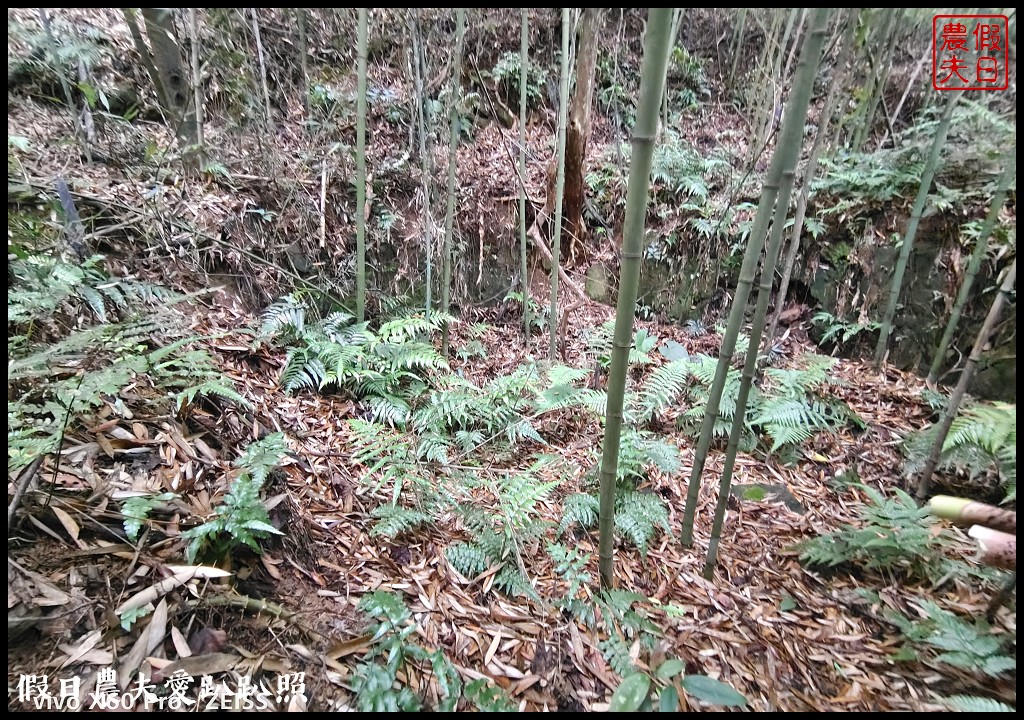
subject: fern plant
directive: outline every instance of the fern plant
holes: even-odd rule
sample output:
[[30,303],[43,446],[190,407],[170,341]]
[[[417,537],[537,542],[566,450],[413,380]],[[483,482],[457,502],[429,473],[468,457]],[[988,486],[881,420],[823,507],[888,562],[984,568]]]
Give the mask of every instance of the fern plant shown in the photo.
[[936,580],[948,571],[949,565],[942,552],[951,543],[943,532],[935,532],[927,507],[919,507],[912,497],[904,491],[896,489],[890,498],[869,487],[860,486],[872,501],[860,509],[862,522],[860,526],[847,525],[838,531],[815,538],[799,545],[801,561],[810,566],[835,566],[845,563],[850,563],[868,570],[904,573],[911,577]]
[[[202,350],[185,348],[196,338],[183,339],[153,349],[159,338],[176,335],[178,321],[164,308],[153,308],[155,302],[166,306],[181,299],[165,289],[132,280],[106,276],[95,257],[78,266],[22,251],[12,260],[9,286],[8,363],[9,392],[8,423],[8,470],[17,470],[56,448],[65,426],[109,402],[121,406],[120,392],[131,383],[148,382],[157,390],[177,394],[179,409],[199,396],[219,395],[245,407],[249,404],[215,368],[212,358]],[[126,319],[111,323],[116,315]]]
[[807,353],[800,360],[803,367],[790,369],[770,368],[765,371],[767,388],[760,394],[758,404],[749,421],[751,425],[768,434],[773,442],[769,452],[774,452],[784,445],[801,443],[819,432],[835,430],[852,422],[863,427],[863,423],[845,403],[826,396],[821,389],[838,382],[830,372],[835,363],[833,359]]
[[[750,451],[755,447],[761,434],[767,435],[772,441],[767,452],[775,453],[785,446],[795,446],[822,432],[834,431],[851,423],[863,427],[863,421],[843,402],[829,396],[823,391],[837,382],[830,371],[835,363],[834,359],[808,353],[798,359],[796,368],[767,368],[763,388],[751,387],[744,418],[745,434],[740,443],[741,450]],[[682,424],[693,432],[698,430],[705,414],[708,395],[716,371],[717,361],[699,354],[690,363],[690,374],[695,381],[690,390],[691,405],[681,418]],[[714,436],[725,437],[730,432],[735,414],[741,379],[740,371],[729,368],[714,426]]]
[[594,598],[603,625],[608,636],[598,644],[609,667],[623,678],[631,673],[635,668],[630,648],[634,642],[638,642],[642,650],[652,651],[662,634],[661,629],[651,620],[648,611],[642,606],[648,599],[639,593],[618,589],[610,589],[602,592]]
[[[972,480],[989,470],[994,470],[1007,493],[1003,502],[1015,501],[1016,481],[1016,405],[996,402],[972,404],[962,408],[953,422],[942,447],[938,468],[949,471],[964,471]],[[904,440],[903,447],[906,458],[906,472],[916,474],[924,465],[934,443],[938,429],[937,424],[909,434]]]
[[[589,349],[596,362],[606,369],[610,366],[612,346],[614,335],[614,318],[590,330],[587,339]],[[629,353],[629,365],[634,366],[643,366],[651,364],[653,360],[651,354],[657,346],[657,338],[651,335],[644,328],[640,328],[636,331]]]
[[925,617],[920,620],[913,620],[893,610],[886,611],[886,617],[900,629],[908,643],[895,659],[914,660],[921,659],[915,648],[927,647],[938,652],[928,658],[934,661],[995,676],[1015,670],[1016,666],[1015,656],[1006,652],[1006,646],[1016,641],[993,633],[991,626],[981,618],[971,623],[927,600],[922,600],[917,602]]
[[114,312],[126,313],[136,306],[151,302],[168,302],[178,298],[176,294],[160,286],[131,279],[111,277],[100,267],[104,256],[94,255],[81,264],[71,264],[50,256],[38,254],[26,254],[20,258],[16,256],[9,263],[9,274],[8,307],[8,324],[19,324],[49,319],[59,311],[78,314],[73,306],[76,302],[89,308],[99,323],[112,321]]
[[206,561],[218,563],[240,545],[248,546],[257,553],[261,552],[259,541],[273,534],[283,534],[271,524],[267,511],[260,498],[260,492],[271,471],[277,467],[287,450],[283,433],[274,433],[250,445],[233,464],[242,471],[219,506],[213,511],[213,517],[200,525],[182,532],[181,537],[189,541],[186,551],[188,562],[192,563],[201,557]]
[[553,481],[542,483],[527,473],[508,474],[490,488],[497,501],[496,512],[481,512],[480,508],[473,505],[464,505],[460,509],[464,524],[472,539],[468,542],[455,543],[446,549],[445,554],[452,567],[466,578],[472,579],[495,566],[501,566],[494,576],[494,585],[510,596],[524,595],[536,599],[536,593],[525,574],[522,559],[522,549],[526,544],[538,541],[548,525],[539,518],[539,505],[559,482]]
[[999,701],[984,697],[960,695],[955,695],[942,699],[952,710],[963,712],[976,712],[980,713],[999,712],[1015,712],[1015,708]]
[[478,437],[481,441],[500,438],[512,447],[523,441],[544,442],[528,418],[524,417],[524,411],[530,408],[527,398],[527,390],[532,386],[534,373],[531,367],[527,366],[505,376],[500,376],[481,388],[461,377],[451,376],[438,381],[439,388],[429,395],[429,400],[413,412],[412,427],[419,433],[437,438],[437,443],[448,443],[444,438],[462,433],[460,443],[463,447]]
[[399,678],[407,678],[406,665],[428,663],[440,693],[438,705],[434,709],[440,712],[454,712],[464,689],[459,673],[440,649],[429,651],[412,640],[418,628],[409,611],[399,597],[392,593],[379,590],[363,596],[359,603],[360,609],[376,620],[371,629],[373,638],[368,653],[352,675],[355,709],[360,712],[415,712],[424,709],[419,695]]
[[[644,556],[659,529],[669,532],[667,507],[661,497],[655,493],[637,490],[638,484],[648,481],[651,469],[656,468],[669,475],[677,473],[681,466],[678,449],[648,432],[638,431],[628,427],[622,432],[617,470],[614,515],[614,526],[616,534],[632,543]],[[568,496],[563,503],[562,515],[557,534],[562,537],[574,524],[588,530],[597,524],[599,502],[597,496],[579,493]],[[591,476],[596,478],[596,466]]]
[[434,312],[429,319],[418,316],[399,317],[384,322],[376,332],[366,323],[352,324],[353,317],[346,312],[334,312],[315,322],[308,322],[309,309],[303,300],[292,295],[281,299],[264,312],[260,339],[274,338],[291,347],[279,382],[286,391],[338,389],[363,400],[373,419],[402,427],[410,418],[412,399],[418,397],[427,387],[431,371],[448,371],[448,363],[427,340],[453,317]]
[[812,324],[818,327],[822,334],[817,342],[819,346],[826,346],[830,343],[839,349],[847,349],[852,340],[863,334],[876,332],[881,328],[881,324],[873,321],[864,323],[848,321],[838,317],[826,311],[818,311],[811,319]]

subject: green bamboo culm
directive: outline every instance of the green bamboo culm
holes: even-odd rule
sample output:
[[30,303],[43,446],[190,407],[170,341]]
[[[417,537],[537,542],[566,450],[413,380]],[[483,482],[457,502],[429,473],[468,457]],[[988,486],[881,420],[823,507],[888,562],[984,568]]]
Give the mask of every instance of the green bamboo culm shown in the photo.
[[653,152],[657,134],[660,102],[664,87],[671,42],[671,26],[672,12],[671,8],[651,8],[649,12],[644,48],[637,119],[634,127],[620,265],[619,291],[609,378],[605,433],[603,443],[600,476],[599,555],[601,586],[606,589],[613,587],[613,520],[618,456],[621,433],[626,377],[640,271]]
[[744,37],[748,8],[740,8],[736,28],[729,47],[733,57],[728,76],[727,85],[731,91],[735,87],[734,83],[736,70],[740,57],[743,53]]
[[[731,365],[738,335],[768,229],[785,173],[794,171],[802,143],[804,126],[826,32],[830,8],[814,9],[810,31],[805,38],[790,100],[784,116],[780,139],[764,182],[753,227],[748,237],[748,245],[745,252],[714,379],[709,394],[706,411],[702,424],[687,492],[681,531],[681,542],[686,547],[692,546],[694,518],[700,489],[700,483],[710,446],[728,370]],[[757,346],[752,340],[749,351],[756,353]]]
[[824,149],[827,132],[846,73],[847,62],[851,56],[860,9],[856,9],[848,19],[843,44],[835,64],[829,89],[821,109],[814,141],[804,168],[801,191],[798,197],[790,244],[782,266],[782,274],[778,286],[776,307],[763,339],[764,351],[768,352],[772,348],[778,323],[786,300],[790,281],[800,247],[810,190],[819,164],[820,155]]
[[930,384],[936,383],[948,349],[966,303],[972,286],[987,252],[988,242],[998,221],[999,213],[1005,203],[1009,188],[1015,177],[1015,143],[1006,158],[1006,164],[997,185],[989,212],[985,219],[967,267],[963,281],[929,371],[928,380]]
[[794,181],[794,170],[789,168],[784,170],[769,241],[763,265],[748,350],[745,359],[732,425],[729,436],[716,506],[711,535],[705,560],[704,577],[709,580],[713,577],[735,462],[740,440],[743,434],[746,408],[750,390],[757,370],[757,352],[764,327],[776,264],[781,249],[783,232]]
[[[465,9],[459,7],[456,11],[457,21],[451,96],[449,162],[447,183],[447,199],[442,266],[441,310],[446,316],[450,310],[450,298],[452,266],[452,241],[455,209],[456,187],[457,152],[461,122],[459,113],[462,53],[465,21]],[[446,321],[442,328],[442,356],[447,358],[449,353],[450,328]]]
[[421,10],[417,7],[411,16],[412,59],[414,75],[414,87],[418,114],[419,136],[419,147],[421,164],[422,228],[425,256],[425,315],[429,319],[432,307],[433,247],[433,221],[431,211],[431,155],[428,142],[429,134],[427,126],[426,99],[424,86],[426,71],[419,20]]
[[367,8],[360,8],[358,12],[358,45],[357,54],[358,76],[357,109],[356,168],[357,172],[356,193],[356,309],[357,323],[365,322],[366,290],[365,245],[366,223],[366,155],[367,77]]
[[921,178],[921,182],[903,241],[894,274],[874,356],[874,366],[880,369],[886,354],[888,339],[891,333],[903,279],[921,218],[923,213],[933,180],[951,123],[953,112],[962,93],[955,91],[948,100],[936,132]]
[[549,358],[552,362],[556,359],[558,318],[557,309],[558,283],[558,271],[560,259],[560,248],[564,186],[565,182],[565,156],[569,74],[569,51],[571,31],[570,8],[562,8],[562,45],[557,152],[557,168],[555,210],[552,238],[551,279],[551,290],[549,324]]
[[531,322],[530,311],[530,294],[527,258],[526,195],[526,135],[527,101],[528,57],[529,36],[528,9],[522,8],[521,52],[520,61],[520,107],[519,140],[519,210],[520,232],[520,269],[522,285],[522,303],[524,335],[524,346],[529,347]]
[[879,103],[891,69],[896,44],[895,38],[898,31],[902,26],[901,20],[905,10],[901,8],[894,10],[885,9],[881,11],[886,14],[886,25],[882,32],[882,60],[880,68],[870,62],[871,52],[867,53],[869,61],[867,65],[868,75],[872,82],[872,89],[869,97],[859,105],[856,112],[858,117],[857,128],[850,151],[859,153],[870,134]]
[[1005,275],[983,324],[977,335],[970,354],[956,386],[950,397],[948,404],[940,421],[938,430],[927,460],[919,475],[916,493],[917,499],[922,501],[927,497],[931,487],[933,474],[939,462],[946,439],[966,393],[967,387],[973,378],[985,347],[991,336],[1002,309],[1015,283],[1016,257]]

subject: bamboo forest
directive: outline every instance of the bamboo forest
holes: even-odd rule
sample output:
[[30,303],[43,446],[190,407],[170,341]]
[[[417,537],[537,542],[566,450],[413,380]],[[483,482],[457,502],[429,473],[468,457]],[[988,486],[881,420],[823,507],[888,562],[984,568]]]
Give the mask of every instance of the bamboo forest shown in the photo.
[[769,711],[1013,712],[1016,704],[1016,9],[868,8],[65,8],[8,9],[8,707],[10,711]]

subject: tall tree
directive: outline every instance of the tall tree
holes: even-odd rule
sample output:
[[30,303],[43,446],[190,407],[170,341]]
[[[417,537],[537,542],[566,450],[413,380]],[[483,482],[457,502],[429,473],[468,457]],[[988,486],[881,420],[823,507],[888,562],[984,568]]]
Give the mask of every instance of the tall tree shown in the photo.
[[182,61],[182,53],[175,31],[173,8],[142,8],[141,10],[152,51],[152,64],[146,67],[152,67],[158,74],[153,80],[156,87],[162,88],[166,111],[175,128],[176,134],[180,140],[190,145],[195,145],[197,141],[197,127],[195,119],[195,108],[189,110],[191,93],[188,73]]
[[845,40],[836,62],[829,89],[821,110],[813,144],[804,171],[801,190],[798,199],[790,243],[783,264],[781,277],[777,294],[776,306],[764,338],[766,350],[772,348],[778,323],[787,296],[788,288],[803,233],[803,228],[810,191],[818,166],[818,162],[825,145],[823,141],[827,134],[828,126],[836,105],[838,96],[846,74],[846,66],[852,51],[853,37],[856,27],[860,10],[858,9],[848,23]]
[[729,52],[732,56],[727,84],[730,89],[734,89],[734,80],[737,67],[744,48],[745,30],[748,8],[740,8],[736,29],[729,47]]
[[154,86],[160,107],[169,114],[170,103],[167,98],[161,79],[159,70],[155,66],[152,55],[139,27],[138,17],[135,8],[122,8],[122,12],[126,20],[134,46],[149,77]]
[[769,142],[781,116],[779,112],[781,105],[781,88],[786,78],[782,71],[783,61],[795,23],[800,13],[799,8],[790,8],[785,27],[777,48],[772,58],[770,81],[766,88],[763,118],[763,130],[761,134],[761,140],[754,148],[766,147]]
[[583,9],[580,25],[576,57],[575,88],[566,132],[564,205],[565,225],[570,244],[570,253],[574,254],[581,245],[584,235],[584,226],[582,217],[585,201],[585,184],[584,180],[587,145],[589,140],[599,34],[604,11],[598,8]]
[[196,129],[196,144],[198,152],[202,154],[204,145],[203,128],[203,110],[204,106],[201,76],[201,67],[199,57],[198,8],[189,8],[192,80]]
[[997,223],[999,214],[1005,202],[1010,185],[1015,178],[1015,144],[1006,158],[1006,165],[998,182],[989,212],[982,226],[973,251],[970,257],[963,281],[929,371],[928,383],[936,383],[947,352],[972,286],[987,252],[989,239]]
[[731,428],[729,434],[710,540],[704,566],[704,577],[710,580],[713,575],[724,519],[739,442],[744,432],[746,408],[750,390],[757,371],[758,355],[754,348],[758,347],[764,325],[777,257],[779,253],[794,177],[793,169],[785,169],[783,173],[769,240],[760,277],[760,282],[754,316],[751,322],[751,334],[746,355]]
[[[366,7],[358,10],[358,39],[357,60],[358,72],[356,165],[357,169],[356,192],[356,305],[357,322],[365,322],[366,290],[366,269],[365,265],[366,249],[365,239],[366,229],[366,197],[367,193],[366,162],[367,75],[368,13]],[[305,93],[308,102],[308,87]]]
[[425,66],[423,43],[420,31],[419,16],[420,10],[416,9],[411,17],[412,59],[419,130],[419,147],[421,163],[422,227],[425,254],[425,313],[429,318],[432,302],[432,270],[433,220],[431,212],[430,187],[431,165],[428,138],[427,118],[425,104],[427,99],[424,88]]
[[764,47],[754,71],[757,77],[769,79],[754,83],[750,92],[753,111],[749,139],[749,167],[753,168],[766,147],[764,130],[772,123],[774,110],[773,103],[774,90],[771,78],[775,68],[774,58],[777,52],[778,36],[782,25],[783,9],[774,9],[770,11],[771,23],[765,35]]
[[[298,52],[299,56],[303,87],[303,105],[305,116],[308,120],[310,113],[310,91],[309,82],[308,59],[307,22],[307,14],[305,8],[296,8],[296,20],[298,35]],[[366,8],[361,8],[360,11],[365,12]]]
[[938,430],[928,458],[919,475],[916,495],[919,500],[926,498],[930,489],[933,475],[939,461],[944,444],[970,382],[973,378],[982,353],[990,337],[1001,312],[1002,308],[1014,286],[1016,269],[1016,257],[1006,273],[983,324],[979,331],[969,357],[956,387],[950,397],[948,404],[940,421]]
[[637,119],[634,127],[621,256],[619,289],[609,381],[605,433],[603,442],[600,481],[599,551],[601,586],[607,589],[613,587],[613,521],[616,477],[623,413],[625,386],[642,255],[643,242],[653,151],[657,135],[660,103],[664,87],[671,42],[671,8],[650,8],[644,45]]
[[[805,121],[826,31],[830,9],[818,8],[813,11],[810,31],[806,36],[789,104],[785,114],[780,139],[764,182],[753,227],[748,237],[748,244],[744,255],[714,378],[709,395],[688,486],[681,533],[681,540],[684,546],[692,545],[694,519],[704,465],[710,448],[714,426],[718,417],[720,403],[750,291],[773,213],[786,173],[793,173],[800,151]],[[752,337],[748,352],[756,354],[757,342]]]
[[885,10],[887,17],[886,29],[883,33],[881,51],[882,61],[880,67],[875,66],[873,60],[875,53],[867,53],[869,77],[872,81],[870,95],[864,104],[864,110],[862,114],[859,108],[857,113],[860,117],[851,150],[858,153],[869,136],[877,109],[884,92],[892,65],[896,43],[895,39],[900,26],[900,20],[905,10],[901,8],[894,10]]
[[[459,7],[456,12],[457,16],[456,41],[450,98],[451,103],[450,116],[450,135],[449,162],[447,184],[447,198],[442,265],[441,311],[447,315],[450,310],[450,300],[452,239],[455,209],[456,187],[457,152],[461,122],[459,112],[461,93],[461,70],[463,39],[465,20],[465,9]],[[442,355],[447,357],[449,348],[449,327],[447,321],[442,328]]]
[[563,191],[565,183],[565,158],[569,73],[569,56],[571,29],[570,8],[562,8],[562,30],[561,63],[557,152],[557,169],[555,195],[555,212],[552,231],[550,312],[549,317],[549,360],[555,361],[557,349],[558,307],[558,291],[561,235],[562,231],[563,199]]
[[251,8],[251,20],[257,52],[258,65],[260,73],[260,79],[264,102],[265,118],[266,126],[271,135],[274,133],[274,123],[271,109],[269,89],[268,84],[266,63],[256,8]]
[[526,141],[528,66],[529,29],[528,8],[522,8],[520,62],[520,111],[519,134],[519,213],[520,235],[520,265],[524,339],[525,348],[529,346],[531,325],[530,308],[530,286],[528,274],[527,247],[526,192]]
[[956,104],[960,96],[960,92],[955,92],[948,99],[921,176],[921,182],[908,224],[892,279],[892,283],[881,326],[880,333],[874,356],[874,366],[880,368],[886,354],[888,338],[892,331],[893,322],[905,272],[919,225],[949,129]]

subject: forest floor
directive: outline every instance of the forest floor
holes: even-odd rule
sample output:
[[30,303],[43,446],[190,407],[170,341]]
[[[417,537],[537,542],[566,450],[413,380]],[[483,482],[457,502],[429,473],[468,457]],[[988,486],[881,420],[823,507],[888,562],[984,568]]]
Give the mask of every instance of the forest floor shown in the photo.
[[[156,682],[176,674],[271,682],[282,674],[304,672],[305,696],[288,709],[331,710],[350,708],[352,671],[374,642],[357,602],[372,590],[399,592],[416,621],[414,640],[428,650],[441,649],[465,681],[489,677],[523,710],[599,710],[620,682],[599,647],[604,635],[565,615],[555,604],[567,589],[550,556],[538,547],[522,561],[541,602],[505,596],[494,585],[493,571],[468,579],[451,569],[443,550],[466,535],[456,516],[391,541],[371,534],[371,512],[381,501],[354,458],[348,420],[362,416],[358,403],[343,396],[286,393],[277,385],[285,352],[252,344],[260,318],[252,303],[266,270],[257,262],[269,237],[254,218],[268,196],[285,191],[305,194],[307,202],[281,203],[275,238],[315,228],[300,208],[318,207],[319,172],[301,162],[303,137],[294,122],[278,129],[272,163],[279,185],[264,166],[249,166],[257,144],[212,127],[208,139],[231,172],[198,178],[130,160],[171,144],[167,130],[155,123],[119,124],[95,150],[102,161],[87,165],[68,155],[71,121],[51,107],[20,96],[9,104],[9,134],[30,138],[31,150],[20,153],[8,180],[47,197],[57,176],[70,179],[76,201],[97,219],[108,271],[199,292],[191,301],[168,310],[254,408],[250,412],[229,404],[195,404],[186,418],[166,412],[166,400],[143,377],[86,422],[67,427],[59,457],[38,465],[9,530],[9,619],[31,627],[8,642],[9,709],[30,709],[16,694],[26,675],[82,679],[76,690],[86,704],[102,669],[115,668],[123,690],[136,670]],[[731,684],[758,711],[921,711],[946,709],[937,699],[960,693],[1013,699],[1014,686],[947,665],[891,658],[903,644],[886,611],[919,617],[917,601],[927,598],[971,617],[983,617],[993,589],[954,577],[937,586],[911,584],[842,567],[823,575],[801,566],[794,545],[855,521],[867,494],[844,480],[854,475],[867,486],[885,489],[903,486],[901,438],[928,423],[933,413],[920,396],[925,383],[914,375],[843,359],[835,365],[836,394],[865,422],[865,429],[814,436],[789,466],[762,455],[739,454],[733,483],[777,488],[762,498],[731,497],[714,580],[705,580],[702,571],[725,448],[712,448],[705,468],[692,549],[684,549],[677,538],[696,441],[665,421],[662,435],[678,448],[684,469],[672,477],[656,472],[643,488],[666,500],[672,534],[659,535],[644,557],[633,547],[616,548],[617,587],[636,592],[661,636],[652,655],[630,648],[638,669],[668,656],[684,661],[687,674],[702,673]],[[271,521],[285,533],[264,543],[263,554],[237,553],[231,559],[229,580],[183,576],[182,520],[207,514],[234,476],[230,461],[245,444],[277,430],[285,433],[292,453],[265,488]],[[565,496],[582,490],[602,437],[601,423],[564,412],[545,417],[537,427],[567,469],[540,513],[557,528]],[[478,383],[509,373],[530,357],[545,356],[546,335],[524,348],[517,317],[501,307],[469,310],[463,320],[486,323],[483,357],[451,360],[452,370]],[[512,134],[491,128],[460,154],[460,182],[490,201],[508,194],[510,183],[492,168],[505,165]],[[127,541],[118,502],[134,494],[176,492],[137,544]],[[576,307],[568,325],[565,361],[580,364],[586,355],[585,331],[613,317],[613,308],[593,302]],[[717,355],[720,338],[714,331],[695,339],[678,326],[653,320],[637,322],[661,340],[676,340],[692,354]],[[401,678],[429,706],[444,693],[430,663],[411,663]],[[114,609],[154,603],[153,614],[124,630]],[[206,276],[198,266],[213,256],[232,259],[238,274]],[[575,548],[592,556],[586,569],[597,578],[596,532],[576,535]],[[815,348],[797,325],[788,337],[788,358]],[[961,531],[947,527],[962,556],[973,555],[973,545]],[[468,321],[453,328],[453,347],[469,342]],[[1015,613],[1003,609],[996,625],[1015,631]],[[530,172],[538,197],[544,184],[542,164]],[[542,157],[548,140],[540,130],[531,144]],[[691,711],[709,707],[688,696]]]
[[[369,511],[379,503],[351,457],[346,421],[359,411],[350,400],[309,394],[287,395],[276,386],[281,354],[252,350],[251,334],[238,331],[258,321],[224,292],[196,305],[187,318],[190,332],[213,339],[203,343],[256,411],[195,414],[189,424],[168,416],[147,417],[143,400],[128,418],[104,411],[93,426],[68,431],[59,468],[43,466],[41,487],[26,503],[32,515],[9,530],[9,557],[27,572],[8,572],[18,601],[50,610],[41,639],[32,633],[9,645],[9,685],[22,674],[80,675],[91,689],[98,667],[150,664],[150,675],[304,672],[310,709],[344,707],[346,678],[372,639],[356,604],[365,593],[382,588],[401,592],[416,622],[418,641],[428,648],[442,648],[466,681],[489,676],[526,709],[598,709],[618,683],[598,648],[601,637],[551,606],[566,591],[550,557],[541,551],[526,559],[530,579],[546,603],[507,598],[490,586],[491,574],[467,580],[449,568],[442,550],[463,536],[456,520],[390,542],[370,535]],[[895,628],[880,616],[884,608],[914,616],[916,599],[936,597],[974,616],[983,614],[991,592],[956,580],[937,588],[916,587],[840,571],[825,577],[800,565],[792,546],[854,520],[865,494],[840,482],[845,471],[854,467],[863,483],[885,489],[901,484],[900,437],[927,419],[919,378],[846,360],[836,366],[840,394],[868,425],[860,435],[820,436],[805,445],[792,468],[740,454],[734,482],[786,487],[803,511],[770,494],[760,501],[731,498],[714,581],[706,581],[701,572],[717,492],[705,481],[698,510],[694,550],[684,550],[674,535],[661,536],[643,558],[633,547],[616,552],[617,586],[646,596],[649,616],[664,634],[656,652],[685,661],[687,669],[729,681],[758,711],[939,710],[935,694],[978,693],[977,675],[889,659],[900,646]],[[174,542],[182,505],[155,536],[165,540],[125,544],[114,499],[126,492],[187,488],[191,513],[218,491],[228,466],[217,447],[280,429],[296,454],[268,490],[272,521],[287,533],[260,555],[236,555],[231,585],[206,584],[167,594],[150,623],[122,632],[111,610],[157,583],[181,560],[182,542]],[[565,477],[541,516],[558,526],[561,498],[578,489],[602,437],[599,423],[560,419],[563,434],[547,448],[578,464],[579,473]],[[521,335],[515,325],[494,325],[485,332],[486,360],[453,361],[453,368],[478,381],[506,373],[522,362]],[[648,489],[668,501],[671,528],[679,528],[687,470],[675,477],[655,476]],[[695,351],[712,350],[718,336],[690,339],[677,327],[645,323],[658,337],[675,339]],[[406,682],[427,698],[439,692],[428,666]],[[668,435],[689,468],[694,439],[676,430]],[[594,326],[612,313],[597,304],[580,312],[578,326]],[[576,547],[594,557],[587,569],[596,578],[596,537],[585,534]],[[723,453],[712,450],[704,477],[718,479]],[[857,592],[877,588],[882,608]],[[532,340],[534,355],[544,349],[544,337]]]

